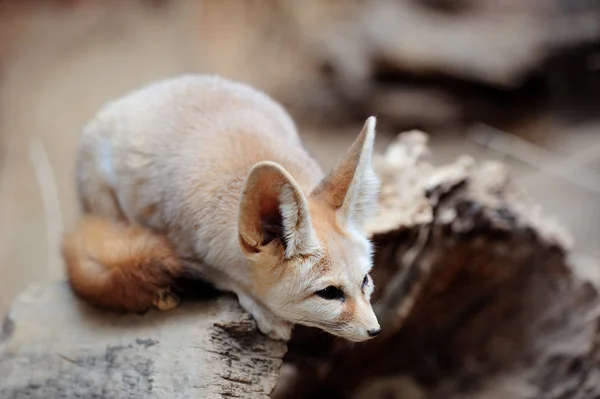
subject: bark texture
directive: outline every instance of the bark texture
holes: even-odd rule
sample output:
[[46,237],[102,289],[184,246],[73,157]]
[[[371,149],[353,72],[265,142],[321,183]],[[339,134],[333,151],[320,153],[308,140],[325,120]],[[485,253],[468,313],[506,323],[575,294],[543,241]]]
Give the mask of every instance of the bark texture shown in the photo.
[[0,337],[0,399],[38,398],[42,399],[61,398],[222,398],[227,397],[268,398],[276,383],[282,358],[286,349],[285,344],[273,341],[258,333],[254,323],[232,298],[224,297],[208,301],[186,303],[180,308],[166,313],[150,312],[144,315],[117,315],[92,309],[75,298],[66,284],[31,286],[17,299],[4,323]]

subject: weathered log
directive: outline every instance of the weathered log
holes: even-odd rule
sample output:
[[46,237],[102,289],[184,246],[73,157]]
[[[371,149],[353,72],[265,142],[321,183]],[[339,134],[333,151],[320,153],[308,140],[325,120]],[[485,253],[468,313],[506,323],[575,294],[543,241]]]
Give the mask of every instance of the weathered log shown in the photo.
[[254,323],[233,298],[224,297],[208,301],[187,302],[177,309],[163,313],[152,311],[144,315],[118,315],[93,309],[75,298],[66,284],[33,286],[18,297],[4,323],[0,337],[0,399],[38,398],[42,399],[63,398],[221,398],[225,397],[268,398],[276,383],[282,358],[286,350],[285,343],[273,341],[258,332]]
[[282,376],[275,397],[440,398],[591,398],[600,396],[600,359],[598,327],[600,323],[600,302],[595,288],[577,276],[568,261],[569,236],[527,200],[511,182],[506,170],[497,163],[475,164],[470,158],[463,158],[450,165],[437,168],[426,161],[426,136],[417,131],[400,136],[378,163],[384,185],[382,195],[383,212],[370,226],[378,250],[373,275],[377,290],[374,300],[383,329],[382,336],[365,343],[352,345],[307,328],[297,329],[288,346],[286,372]]

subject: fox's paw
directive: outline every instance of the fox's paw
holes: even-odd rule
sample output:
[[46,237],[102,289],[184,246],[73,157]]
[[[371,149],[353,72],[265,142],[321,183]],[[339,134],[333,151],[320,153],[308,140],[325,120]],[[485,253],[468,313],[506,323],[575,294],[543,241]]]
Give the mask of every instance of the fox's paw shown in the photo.
[[165,288],[155,293],[155,297],[153,301],[153,305],[157,308],[162,311],[167,311],[172,309],[176,307],[180,304],[181,300],[177,295],[170,290],[170,288]]
[[270,338],[274,340],[288,341],[291,337],[293,326],[291,323],[273,318],[266,319],[256,319],[259,330]]
[[256,322],[259,330],[270,338],[276,340],[281,340],[286,341],[290,339],[293,326],[291,323],[282,320],[278,318],[269,310],[260,305],[248,295],[245,292],[241,291],[237,293],[240,305],[251,315]]

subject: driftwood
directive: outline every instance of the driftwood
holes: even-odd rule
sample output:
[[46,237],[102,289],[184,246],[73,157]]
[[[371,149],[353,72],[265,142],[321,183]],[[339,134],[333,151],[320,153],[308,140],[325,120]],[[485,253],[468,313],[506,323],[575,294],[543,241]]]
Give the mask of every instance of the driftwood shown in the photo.
[[288,346],[268,340],[256,331],[255,324],[229,296],[205,301],[186,301],[181,309],[165,313],[150,312],[145,315],[114,315],[91,309],[74,298],[65,285],[32,288],[17,300],[4,324],[0,340],[0,398],[142,397],[153,398],[267,397],[277,385],[273,398],[482,398],[600,398],[600,302],[596,288],[579,276],[568,260],[569,237],[515,188],[502,164],[493,163],[476,164],[466,156],[447,166],[435,166],[427,161],[427,136],[417,131],[401,134],[383,155],[374,158],[383,183],[381,215],[368,225],[378,249],[372,276],[377,288],[373,299],[384,331],[378,338],[356,345],[311,328],[297,327]]

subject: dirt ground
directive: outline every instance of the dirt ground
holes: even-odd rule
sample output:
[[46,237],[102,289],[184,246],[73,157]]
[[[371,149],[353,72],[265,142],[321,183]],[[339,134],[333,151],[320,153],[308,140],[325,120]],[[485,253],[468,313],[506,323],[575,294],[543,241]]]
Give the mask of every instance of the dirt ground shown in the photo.
[[[11,299],[31,281],[51,281],[64,278],[63,267],[58,251],[62,231],[73,222],[78,212],[73,183],[75,149],[80,128],[104,102],[152,80],[187,72],[204,72],[199,66],[199,51],[193,40],[196,9],[184,0],[161,12],[133,7],[112,8],[85,7],[69,12],[37,11],[24,14],[0,25],[1,41],[0,100],[0,316],[5,311]],[[479,158],[503,158],[511,165],[523,187],[551,214],[568,226],[575,238],[576,254],[590,263],[589,273],[599,273],[594,263],[600,253],[600,191],[587,189],[490,150],[485,150],[462,135],[437,133],[432,140],[437,162],[451,159],[464,152]],[[595,182],[600,182],[600,139],[597,133],[600,125],[563,126],[550,119],[536,122],[536,129],[544,130],[548,148],[561,156],[549,160],[571,159],[557,169],[574,168],[571,160],[579,160]],[[359,131],[355,128],[302,130],[306,144],[325,167],[331,166]],[[396,132],[382,131],[378,137],[378,147],[383,148]],[[580,165],[572,174],[582,174]]]

